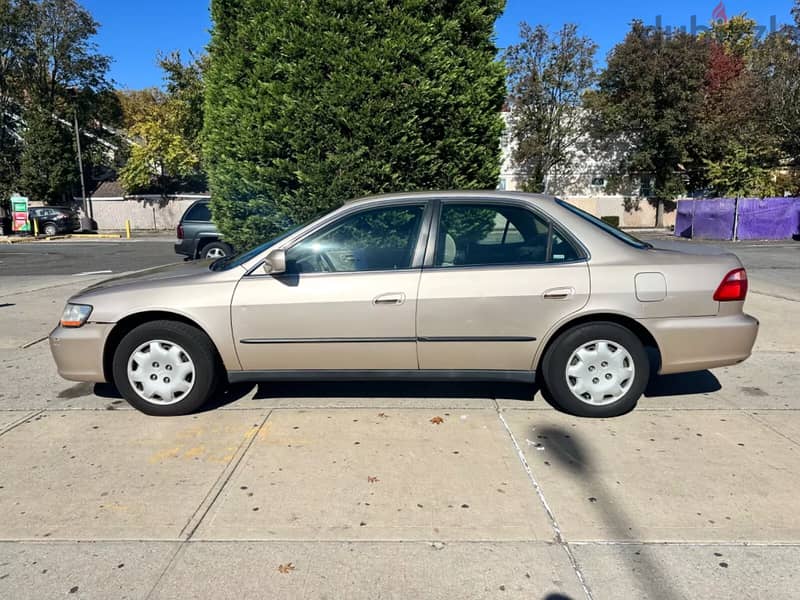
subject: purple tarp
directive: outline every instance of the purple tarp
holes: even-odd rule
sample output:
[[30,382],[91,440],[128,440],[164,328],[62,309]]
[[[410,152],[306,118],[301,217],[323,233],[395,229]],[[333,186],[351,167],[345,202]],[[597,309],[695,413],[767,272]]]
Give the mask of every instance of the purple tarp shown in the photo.
[[692,227],[692,236],[699,239],[722,240],[731,240],[733,236],[736,200],[722,198],[696,201]]
[[789,239],[800,232],[800,199],[794,198],[766,198],[764,199],[740,199],[738,207],[738,215],[737,238],[741,240],[752,240],[757,239],[766,240]]
[[734,235],[734,223],[736,222],[736,240],[772,240],[789,239],[800,234],[800,198],[766,198],[764,199],[738,199],[678,200],[675,230],[675,236],[714,240],[732,240]]
[[678,200],[677,205],[676,222],[674,231],[676,236],[687,238],[692,238],[692,225],[694,210],[697,201],[693,200]]

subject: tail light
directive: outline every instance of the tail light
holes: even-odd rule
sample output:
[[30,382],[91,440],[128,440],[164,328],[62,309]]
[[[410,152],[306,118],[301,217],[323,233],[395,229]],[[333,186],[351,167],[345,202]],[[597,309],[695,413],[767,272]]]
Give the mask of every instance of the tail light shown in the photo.
[[177,239],[184,239],[184,231],[182,225],[179,224],[177,227]]
[[748,290],[748,282],[746,272],[744,268],[738,268],[730,272],[725,276],[714,294],[713,299],[720,302],[733,301],[744,301]]

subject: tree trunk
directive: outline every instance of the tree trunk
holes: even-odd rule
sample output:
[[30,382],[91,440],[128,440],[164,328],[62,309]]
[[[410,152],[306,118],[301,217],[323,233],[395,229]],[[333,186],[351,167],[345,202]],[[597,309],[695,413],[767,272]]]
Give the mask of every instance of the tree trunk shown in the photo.
[[664,206],[664,201],[661,197],[657,199],[656,214],[656,222],[655,226],[658,228],[663,228]]

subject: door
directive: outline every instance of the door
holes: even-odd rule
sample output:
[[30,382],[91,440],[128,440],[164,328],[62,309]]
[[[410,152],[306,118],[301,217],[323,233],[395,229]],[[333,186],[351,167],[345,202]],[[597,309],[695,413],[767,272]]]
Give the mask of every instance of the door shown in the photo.
[[433,256],[427,256],[421,278],[418,305],[419,364],[422,369],[487,370],[523,371],[531,369],[534,355],[542,338],[555,322],[585,305],[589,296],[589,274],[587,264],[579,249],[553,224],[524,206],[488,201],[459,201],[443,201],[440,215],[431,232],[435,238]]
[[236,288],[232,304],[232,325],[240,361],[244,370],[418,370],[415,325],[416,302],[424,250],[423,225],[430,226],[425,203],[418,202],[366,208],[348,214],[304,238],[287,250],[287,273],[276,276],[253,274],[244,277]]

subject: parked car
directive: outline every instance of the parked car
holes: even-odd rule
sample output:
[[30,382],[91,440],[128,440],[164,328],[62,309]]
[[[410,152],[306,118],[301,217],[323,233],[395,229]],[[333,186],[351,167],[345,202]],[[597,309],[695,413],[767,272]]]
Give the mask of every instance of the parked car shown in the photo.
[[[38,219],[38,229],[40,233],[49,236],[74,232],[81,229],[80,219],[76,211],[66,207],[50,206],[36,207],[29,208],[29,219],[32,223],[34,219]],[[31,231],[33,231],[33,225],[31,225]]]
[[221,383],[287,380],[487,380],[537,382],[554,403],[572,414],[608,418],[631,410],[647,385],[652,368],[661,373],[680,373],[739,363],[750,355],[759,321],[743,313],[748,278],[738,258],[732,254],[702,255],[657,249],[553,197],[507,192],[447,192],[390,195],[359,200],[237,257],[229,256],[213,262],[161,267],[95,285],[71,297],[49,342],[60,374],[71,381],[112,382],[133,406],[152,415],[178,415],[197,410]]
[[230,244],[222,241],[221,236],[211,219],[210,200],[203,199],[195,202],[188,208],[182,216],[177,229],[177,241],[174,247],[176,253],[185,256],[189,259],[216,259],[231,255],[234,251]]

